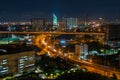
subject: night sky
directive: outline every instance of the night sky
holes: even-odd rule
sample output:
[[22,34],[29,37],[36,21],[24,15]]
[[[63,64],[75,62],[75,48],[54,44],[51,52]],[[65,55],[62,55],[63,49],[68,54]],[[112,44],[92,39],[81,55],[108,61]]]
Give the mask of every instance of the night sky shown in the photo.
[[31,18],[42,17],[46,17],[44,18],[50,19],[52,18],[52,14],[54,13],[56,14],[58,18],[67,17],[72,17],[85,18],[86,16],[92,19],[98,19],[100,17],[104,17],[107,21],[107,19],[116,18],[120,17],[120,0],[0,0],[0,21],[22,21],[29,20]]

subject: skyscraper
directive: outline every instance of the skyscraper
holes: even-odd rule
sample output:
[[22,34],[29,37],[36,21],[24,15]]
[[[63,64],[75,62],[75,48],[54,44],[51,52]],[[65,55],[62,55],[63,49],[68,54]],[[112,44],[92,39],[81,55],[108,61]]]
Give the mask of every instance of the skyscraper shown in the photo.
[[45,19],[43,18],[33,18],[35,19],[31,19],[32,29],[34,31],[44,31],[45,23]]
[[88,54],[88,45],[86,44],[81,44],[79,45],[75,45],[75,49],[76,55],[77,57],[78,55],[79,59],[86,59],[86,57]]
[[78,27],[77,22],[78,21],[77,18],[65,18],[66,25],[67,29],[70,29]]
[[58,22],[57,18],[55,14],[53,14],[53,29],[57,28],[58,26]]
[[86,44],[81,44],[80,47],[80,51],[81,55],[80,58],[82,59],[86,59],[86,57],[88,54],[88,45]]

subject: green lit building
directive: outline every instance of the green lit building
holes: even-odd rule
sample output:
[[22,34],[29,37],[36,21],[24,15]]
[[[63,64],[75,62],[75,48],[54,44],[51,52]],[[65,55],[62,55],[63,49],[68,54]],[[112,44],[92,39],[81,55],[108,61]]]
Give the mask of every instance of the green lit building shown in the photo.
[[53,29],[57,29],[58,27],[58,22],[57,18],[55,14],[53,14]]

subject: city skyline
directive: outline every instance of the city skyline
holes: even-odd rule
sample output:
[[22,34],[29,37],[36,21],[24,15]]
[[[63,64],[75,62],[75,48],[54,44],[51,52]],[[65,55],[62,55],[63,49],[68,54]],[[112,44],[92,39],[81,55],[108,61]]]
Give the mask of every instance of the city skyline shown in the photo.
[[0,6],[0,21],[22,21],[23,20],[27,21],[31,19],[32,18],[41,17],[48,18],[50,21],[52,18],[52,14],[54,13],[59,17],[57,18],[66,17],[71,17],[86,18],[86,17],[94,19],[99,19],[97,18],[102,17],[106,19],[107,20],[113,18],[111,19],[119,18],[120,8],[120,1],[118,0],[100,0],[69,0],[70,1],[64,0],[49,0],[51,1],[43,0],[20,0],[18,1],[14,0],[8,1],[10,0],[3,0],[5,1],[1,1]]

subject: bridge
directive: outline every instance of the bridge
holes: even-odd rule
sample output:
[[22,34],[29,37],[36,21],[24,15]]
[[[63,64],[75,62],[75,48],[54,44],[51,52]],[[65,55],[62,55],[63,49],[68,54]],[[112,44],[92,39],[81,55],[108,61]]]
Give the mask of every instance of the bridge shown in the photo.
[[96,35],[105,36],[105,33],[101,33],[93,32],[14,32],[4,31],[0,31],[0,34],[24,34],[22,35],[27,34],[34,35],[47,34],[63,34],[70,35],[68,34],[73,35]]

